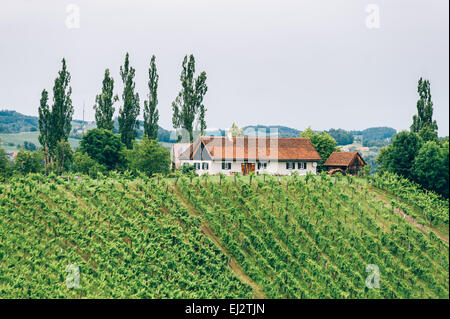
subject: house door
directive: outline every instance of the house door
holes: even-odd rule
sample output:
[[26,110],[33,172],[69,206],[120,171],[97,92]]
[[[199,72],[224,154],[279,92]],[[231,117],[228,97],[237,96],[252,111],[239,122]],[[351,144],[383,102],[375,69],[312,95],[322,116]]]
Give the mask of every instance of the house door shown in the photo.
[[243,163],[241,164],[242,174],[245,175],[246,175],[250,173],[255,171],[255,163]]

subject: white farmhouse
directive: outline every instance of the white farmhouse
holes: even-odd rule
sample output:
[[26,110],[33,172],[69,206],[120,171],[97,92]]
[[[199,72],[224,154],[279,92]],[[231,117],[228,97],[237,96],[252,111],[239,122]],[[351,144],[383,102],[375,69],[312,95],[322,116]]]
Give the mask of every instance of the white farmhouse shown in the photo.
[[322,159],[308,138],[287,138],[269,137],[265,138],[255,137],[220,137],[208,136],[206,137],[201,137],[187,147],[187,149],[178,156],[177,163],[182,164],[194,165],[196,169],[196,173],[200,175],[205,174],[215,175],[220,172],[228,175],[232,175],[237,172],[244,175],[254,171],[257,175],[265,172],[269,174],[290,175],[295,171],[300,175],[306,175],[307,171],[316,174],[317,163]]

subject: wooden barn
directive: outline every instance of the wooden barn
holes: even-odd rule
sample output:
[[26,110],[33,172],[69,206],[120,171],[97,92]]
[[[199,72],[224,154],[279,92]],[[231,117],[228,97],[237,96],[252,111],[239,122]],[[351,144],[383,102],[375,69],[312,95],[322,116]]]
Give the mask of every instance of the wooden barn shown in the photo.
[[366,163],[358,152],[333,152],[324,164],[325,168],[326,166],[329,174],[333,174],[337,172],[346,173],[350,174],[355,175],[366,165]]

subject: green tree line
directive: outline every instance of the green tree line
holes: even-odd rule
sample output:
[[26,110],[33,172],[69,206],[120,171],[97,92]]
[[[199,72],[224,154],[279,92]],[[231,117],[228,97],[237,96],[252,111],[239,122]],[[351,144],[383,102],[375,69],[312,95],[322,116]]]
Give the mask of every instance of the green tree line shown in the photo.
[[413,117],[413,122],[409,131],[403,131],[394,135],[392,143],[382,149],[377,159],[380,172],[391,172],[413,181],[417,183],[426,189],[434,191],[448,198],[449,194],[449,138],[439,139],[437,133],[438,127],[436,122],[433,118],[433,104],[431,100],[430,81],[420,78],[418,82],[418,90],[419,98],[417,102],[417,113]]
[[[84,134],[76,152],[72,151],[68,142],[74,109],[71,98],[72,90],[70,85],[71,77],[65,58],[62,59],[62,66],[54,82],[52,98],[46,89],[42,90],[38,111],[39,141],[42,148],[36,153],[21,148],[13,166],[9,165],[5,151],[1,152],[1,175],[5,177],[15,172],[24,174],[42,171],[46,174],[53,171],[59,174],[69,171],[74,171],[94,175],[114,170],[119,171],[129,170],[135,172],[142,171],[149,175],[168,172],[170,164],[169,151],[158,143],[159,118],[158,101],[158,85],[159,79],[155,55],[151,57],[148,72],[148,93],[143,104],[143,122],[144,134],[140,141],[136,140],[140,126],[139,115],[141,111],[139,95],[136,91],[135,70],[130,61],[130,55],[126,53],[124,62],[120,69],[120,74],[123,85],[121,100],[114,90],[114,81],[109,69],[105,70],[100,93],[96,96],[94,104],[96,127]],[[185,129],[192,143],[194,134],[198,129],[202,135],[206,128],[204,99],[207,89],[205,72],[201,72],[199,76],[195,77],[195,59],[193,55],[186,55],[183,60],[180,78],[182,87],[172,105],[174,129]],[[118,110],[118,132],[114,128],[115,103],[120,103]]]

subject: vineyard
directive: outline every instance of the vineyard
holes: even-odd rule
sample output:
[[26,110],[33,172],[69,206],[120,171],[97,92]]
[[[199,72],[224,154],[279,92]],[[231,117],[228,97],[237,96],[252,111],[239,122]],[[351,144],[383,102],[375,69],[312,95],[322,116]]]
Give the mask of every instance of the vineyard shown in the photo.
[[385,173],[384,175],[378,178],[372,177],[369,180],[374,187],[384,190],[388,197],[392,197],[391,201],[391,205],[400,209],[411,217],[419,219],[421,224],[429,224],[430,227],[434,227],[441,233],[446,234],[447,238],[449,234],[449,202],[441,200],[439,196],[432,192],[424,192],[420,190],[418,185],[394,174]]
[[[7,184],[0,184],[0,295],[4,298],[299,298],[449,298],[448,203],[431,193],[426,193],[394,176],[379,176],[367,178],[316,176],[278,178],[271,176],[223,178],[211,177],[166,179],[113,175],[96,179],[34,175],[13,179]],[[80,288],[68,288],[66,282],[68,265],[78,265],[80,272]],[[379,275],[379,286],[368,288],[367,279],[375,266]]]
[[[323,176],[288,179],[282,183],[273,178],[265,182],[255,181],[251,184],[241,182],[207,183],[197,180],[191,185],[184,179],[179,187],[194,209],[202,215],[229,251],[243,267],[245,271],[263,290],[268,298],[449,298],[449,254],[448,241],[442,240],[431,230],[427,234],[409,223],[373,192],[367,182],[351,178],[333,178]],[[380,289],[368,289],[365,284],[367,264],[379,267],[380,277]],[[440,202],[430,202],[429,209],[445,205]],[[442,223],[448,222],[448,209],[447,205],[447,219],[443,218]]]
[[[53,182],[42,176],[30,176],[23,179],[17,179],[9,185],[2,185],[0,191],[0,295],[4,298],[228,298],[244,298],[253,296],[250,287],[241,283],[227,268],[227,258],[199,229],[200,219],[189,215],[187,211],[172,194],[167,194],[162,186],[149,179],[132,181],[120,177],[97,180],[64,181],[59,178]],[[80,267],[80,289],[68,289],[65,283],[67,275],[66,269],[71,263]]]

